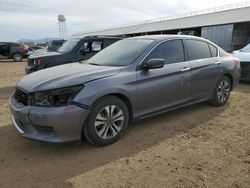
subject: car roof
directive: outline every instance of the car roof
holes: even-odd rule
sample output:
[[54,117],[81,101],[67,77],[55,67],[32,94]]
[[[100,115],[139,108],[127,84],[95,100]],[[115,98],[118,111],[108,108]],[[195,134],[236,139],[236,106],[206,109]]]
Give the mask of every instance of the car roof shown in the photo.
[[132,38],[137,39],[135,38],[140,39],[140,38],[143,39],[148,39],[160,41],[168,39],[176,38],[179,39],[197,39],[207,41],[209,41],[203,38],[194,36],[186,35],[179,35],[171,34],[167,34],[165,35],[148,35],[133,37],[131,38],[134,39]]
[[97,36],[93,36],[89,35],[91,36],[79,37],[73,37],[69,39],[122,39],[126,37],[120,36],[108,36],[102,35],[104,36],[101,35]]

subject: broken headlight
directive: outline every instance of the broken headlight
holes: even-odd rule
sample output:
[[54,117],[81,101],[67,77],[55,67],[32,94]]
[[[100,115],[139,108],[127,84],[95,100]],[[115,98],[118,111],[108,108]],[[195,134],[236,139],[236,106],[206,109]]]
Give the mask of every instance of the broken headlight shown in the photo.
[[52,90],[37,92],[34,93],[32,97],[31,102],[32,106],[54,107],[56,107],[65,106],[70,104],[72,100],[83,87],[83,85],[79,85],[77,86],[76,86],[64,88]]

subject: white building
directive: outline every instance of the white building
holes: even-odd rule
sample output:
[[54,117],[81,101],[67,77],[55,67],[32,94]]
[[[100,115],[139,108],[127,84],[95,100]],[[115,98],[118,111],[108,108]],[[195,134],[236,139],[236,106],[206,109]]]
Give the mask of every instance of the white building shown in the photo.
[[228,51],[240,48],[250,42],[250,2],[229,5],[207,9],[202,10],[194,12],[162,18],[157,19],[143,23],[133,25],[101,30],[91,32],[79,33],[72,36],[75,37],[82,37],[92,35],[107,35],[118,36],[116,35],[134,36],[150,34],[187,34],[199,36],[206,38],[216,43],[223,48]]

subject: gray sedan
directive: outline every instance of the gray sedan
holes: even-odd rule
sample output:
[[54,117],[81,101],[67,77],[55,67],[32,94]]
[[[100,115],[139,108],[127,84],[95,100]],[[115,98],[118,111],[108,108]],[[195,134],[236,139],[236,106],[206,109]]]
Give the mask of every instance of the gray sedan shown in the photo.
[[219,106],[224,105],[230,96],[230,92],[238,82],[240,75],[240,62],[235,58],[210,41],[198,37],[171,35],[152,35],[125,39],[117,42],[102,51],[87,61],[64,65],[36,72],[22,78],[17,84],[16,89],[10,98],[9,102],[12,115],[12,122],[21,135],[27,138],[36,140],[57,143],[79,141],[84,137],[91,143],[95,145],[105,145],[110,144],[118,140],[126,130],[129,122],[152,116],[157,114],[203,101],[209,101],[212,105]]

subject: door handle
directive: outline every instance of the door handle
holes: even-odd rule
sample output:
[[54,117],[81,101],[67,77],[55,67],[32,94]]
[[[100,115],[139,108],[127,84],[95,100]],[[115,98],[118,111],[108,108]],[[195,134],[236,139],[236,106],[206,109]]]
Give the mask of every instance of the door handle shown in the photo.
[[185,67],[181,69],[181,72],[187,71],[191,69],[190,67]]
[[213,64],[218,65],[222,63],[223,62],[219,61],[217,61]]

